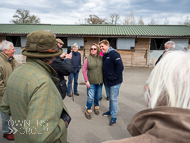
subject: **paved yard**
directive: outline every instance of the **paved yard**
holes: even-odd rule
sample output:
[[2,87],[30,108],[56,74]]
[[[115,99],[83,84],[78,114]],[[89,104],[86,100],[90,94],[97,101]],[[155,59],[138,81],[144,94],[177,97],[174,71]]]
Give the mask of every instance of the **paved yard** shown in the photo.
[[[149,75],[152,69],[146,68],[125,68],[123,75],[124,79],[120,89],[118,100],[118,118],[117,122],[115,126],[109,126],[110,117],[103,117],[101,114],[108,110],[109,102],[105,98],[106,96],[104,86],[103,87],[103,98],[100,104],[100,113],[99,117],[92,112],[92,119],[90,120],[86,119],[84,115],[86,100],[87,97],[86,92],[86,86],[83,84],[79,85],[78,88],[80,96],[75,96],[75,100],[73,103],[72,98],[66,97],[64,102],[70,113],[72,120],[69,126],[68,131],[68,143],[99,143],[103,141],[117,139],[125,138],[130,136],[126,128],[134,114],[141,110],[146,108],[143,97],[144,87],[145,82]],[[14,141],[8,141],[2,137],[1,124],[0,120],[0,143],[10,143],[8,142],[14,143]],[[79,83],[85,83],[81,72],[79,78]]]

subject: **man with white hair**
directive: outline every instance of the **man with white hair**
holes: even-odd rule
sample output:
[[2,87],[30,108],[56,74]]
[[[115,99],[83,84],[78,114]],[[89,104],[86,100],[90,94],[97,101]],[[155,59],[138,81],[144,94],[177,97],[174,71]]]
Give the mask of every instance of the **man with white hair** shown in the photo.
[[164,46],[165,46],[165,49],[163,53],[158,59],[155,64],[156,65],[167,51],[171,50],[175,50],[175,43],[173,41],[170,41],[166,42]]
[[[2,98],[6,89],[7,81],[10,75],[18,65],[17,61],[15,60],[13,56],[16,51],[12,43],[5,40],[0,44],[0,104],[2,99]],[[9,124],[10,116],[9,116],[5,114],[0,110],[2,121],[2,127],[3,137],[9,140],[14,140],[14,136],[13,134],[9,134],[11,126],[10,128]]]
[[69,97],[73,96],[71,94],[72,90],[71,92],[72,81],[74,77],[74,94],[77,96],[79,96],[78,89],[77,91],[78,83],[78,79],[79,73],[81,66],[81,55],[78,51],[78,44],[76,43],[75,42],[72,46],[72,73],[71,73],[69,77],[68,75],[68,83],[67,90],[68,88],[67,96]]

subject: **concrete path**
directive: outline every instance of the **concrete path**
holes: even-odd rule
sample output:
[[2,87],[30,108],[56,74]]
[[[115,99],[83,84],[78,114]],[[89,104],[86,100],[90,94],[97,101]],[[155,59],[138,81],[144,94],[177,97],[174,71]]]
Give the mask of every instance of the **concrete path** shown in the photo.
[[[74,96],[75,100],[73,103],[72,98],[68,97],[65,98],[64,103],[69,111],[72,118],[71,122],[68,129],[68,143],[100,143],[104,141],[111,140],[115,140],[125,138],[130,136],[126,128],[134,114],[138,113],[137,112],[146,108],[145,103],[143,98],[144,86],[145,82],[147,79],[152,69],[148,68],[125,68],[123,75],[123,82],[121,86],[119,95],[118,100],[118,118],[117,123],[113,126],[109,126],[110,117],[103,117],[101,114],[108,111],[109,103],[106,99],[106,95],[105,90],[103,85],[103,97],[100,103],[100,115],[95,115],[93,111],[91,120],[86,119],[84,114],[87,96],[86,91],[86,85],[82,84],[78,86],[79,96]],[[14,141],[8,141],[2,137],[2,132],[1,119],[0,121],[0,143],[14,143]],[[84,80],[81,72],[80,71],[78,83],[84,83]]]

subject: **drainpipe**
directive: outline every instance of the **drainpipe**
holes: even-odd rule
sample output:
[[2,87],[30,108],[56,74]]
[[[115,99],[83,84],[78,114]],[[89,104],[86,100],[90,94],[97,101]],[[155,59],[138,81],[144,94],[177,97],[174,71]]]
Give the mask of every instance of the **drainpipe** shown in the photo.
[[150,67],[150,50],[151,38],[149,41],[149,50],[148,63],[148,67]]

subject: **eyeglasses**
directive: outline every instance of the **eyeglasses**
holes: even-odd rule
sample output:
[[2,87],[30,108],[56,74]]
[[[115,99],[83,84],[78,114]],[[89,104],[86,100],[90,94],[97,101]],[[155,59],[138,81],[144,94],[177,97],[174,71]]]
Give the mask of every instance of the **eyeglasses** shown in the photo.
[[98,50],[95,48],[91,48],[91,50]]

